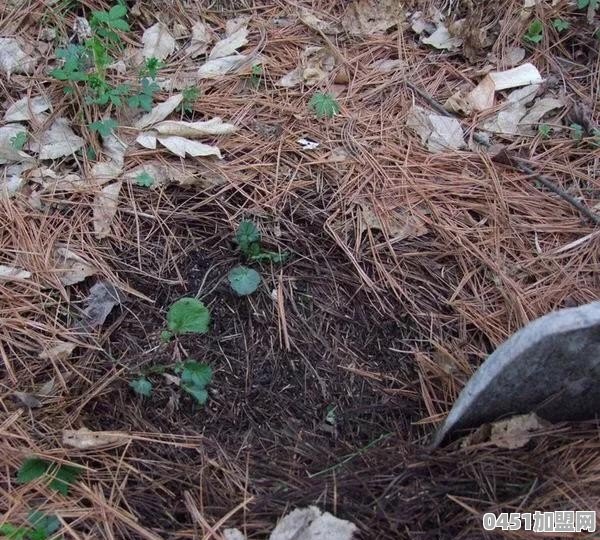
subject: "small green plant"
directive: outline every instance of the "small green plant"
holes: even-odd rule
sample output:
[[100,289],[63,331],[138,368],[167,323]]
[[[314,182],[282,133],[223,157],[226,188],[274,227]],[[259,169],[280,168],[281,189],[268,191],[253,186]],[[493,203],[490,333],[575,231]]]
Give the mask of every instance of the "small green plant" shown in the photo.
[[171,305],[167,314],[167,330],[161,334],[162,341],[169,341],[174,335],[178,335],[192,333],[204,334],[208,331],[210,320],[210,313],[203,303],[195,298],[182,298]]
[[141,171],[136,177],[136,183],[138,186],[150,188],[153,184],[154,186],[154,177],[151,175],[146,171]]
[[570,23],[567,21],[563,19],[559,18],[552,20],[552,26],[560,33],[566,30],[570,27]]
[[208,393],[205,387],[211,382],[213,374],[211,367],[206,364],[197,362],[193,360],[189,360],[183,364],[183,369],[181,375],[181,388],[194,397],[199,404],[203,405],[208,400]]
[[599,0],[577,0],[577,8],[580,9],[585,9],[591,6],[593,10],[597,9],[599,4]]
[[193,110],[193,106],[198,99],[200,95],[200,89],[195,86],[189,86],[184,88],[182,92],[182,96],[183,98],[180,107],[181,112],[189,114],[192,114]]
[[255,270],[241,265],[234,268],[229,272],[228,277],[229,282],[232,288],[238,295],[243,296],[249,295],[256,291],[260,284],[261,280],[261,275]]
[[316,92],[309,101],[309,106],[315,113],[318,118],[324,118],[322,117],[332,118],[340,112],[340,107],[337,101],[333,95],[329,93]]
[[13,149],[17,151],[22,151],[27,141],[27,132],[22,131],[10,138],[10,144]]
[[46,540],[55,534],[61,527],[60,520],[55,516],[47,515],[37,510],[33,510],[28,517],[28,521],[31,527],[17,526],[7,523],[0,526],[0,535],[5,538],[11,540]]
[[86,96],[85,100],[87,104],[95,104],[103,106],[110,104],[119,107],[123,105],[123,100],[131,91],[131,87],[126,84],[119,85],[115,87],[112,87],[102,79],[94,75],[89,77],[88,79],[90,95]]
[[130,107],[135,108],[139,108],[147,112],[151,110],[154,98],[154,94],[158,92],[160,89],[157,83],[153,80],[149,78],[141,78],[140,87],[138,93],[130,96],[127,102]]
[[236,241],[241,251],[248,260],[255,261],[270,261],[276,263],[284,262],[288,258],[288,253],[280,253],[269,251],[265,251],[262,247],[260,242],[261,238],[260,233],[252,221],[245,220],[240,223],[236,233]]
[[594,128],[593,130],[592,128],[592,133],[593,137],[591,142],[592,146],[596,148],[600,148],[600,129],[598,128]]
[[251,77],[252,85],[257,88],[260,84],[262,79],[263,73],[263,68],[261,64],[254,64],[252,67],[251,73]]
[[140,76],[143,77],[147,77],[151,79],[156,79],[158,72],[158,70],[164,68],[164,63],[154,57],[146,59],[145,63],[141,71]]
[[90,20],[90,27],[98,37],[105,39],[110,42],[119,44],[122,41],[116,31],[126,32],[130,30],[129,25],[125,19],[127,12],[127,7],[119,2],[108,11],[94,11]]
[[541,138],[544,139],[549,139],[551,135],[552,128],[547,124],[540,124],[538,127],[538,132]]
[[572,123],[570,126],[571,134],[571,138],[576,141],[580,141],[583,139],[584,135],[584,130],[583,126],[577,123]]
[[104,138],[109,137],[118,126],[117,122],[113,119],[109,118],[104,120],[92,122],[89,127],[92,132],[96,132],[100,134]]
[[136,393],[142,396],[150,397],[152,393],[153,387],[152,383],[145,377],[141,377],[137,379],[130,382],[129,385],[134,391]]
[[[169,369],[179,376],[179,384],[180,388],[189,394],[202,406],[208,399],[207,385],[212,381],[213,373],[211,367],[204,363],[199,363],[192,359],[189,359],[184,362],[169,366],[167,365],[158,365],[146,370],[146,373],[151,373],[164,374]],[[148,397],[152,395],[153,385],[145,376],[139,378],[130,382],[129,385],[137,394]]]
[[541,42],[543,38],[543,24],[541,20],[536,19],[531,22],[528,28],[526,34],[522,37],[528,42],[536,44]]
[[70,485],[73,484],[81,473],[81,468],[67,465],[60,465],[40,459],[36,457],[25,459],[18,472],[17,477],[17,483],[23,484],[31,482],[39,478],[46,477],[50,478],[49,487],[67,496]]

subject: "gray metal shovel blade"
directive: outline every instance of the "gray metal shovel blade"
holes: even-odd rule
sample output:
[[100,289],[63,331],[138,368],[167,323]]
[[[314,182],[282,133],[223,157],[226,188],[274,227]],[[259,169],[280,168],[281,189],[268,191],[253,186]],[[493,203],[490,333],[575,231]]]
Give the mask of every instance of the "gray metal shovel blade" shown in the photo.
[[433,446],[438,446],[452,433],[459,429],[474,428],[502,417],[533,412],[549,421],[579,420],[593,418],[600,413],[600,301],[578,307],[556,311],[531,322],[508,339],[481,365],[462,391],[441,428],[436,434]]

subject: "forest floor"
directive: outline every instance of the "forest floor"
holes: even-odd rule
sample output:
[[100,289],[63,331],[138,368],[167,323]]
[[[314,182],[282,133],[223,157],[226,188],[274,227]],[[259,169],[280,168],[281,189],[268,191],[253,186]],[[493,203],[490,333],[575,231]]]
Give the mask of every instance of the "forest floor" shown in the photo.
[[[516,448],[465,438],[434,450],[430,439],[470,376],[492,350],[527,322],[550,311],[596,300],[600,294],[600,200],[599,19],[591,2],[501,0],[495,3],[374,1],[326,2],[153,0],[130,2],[122,10],[103,0],[5,0],[0,7],[0,233],[0,522],[25,529],[32,508],[58,519],[56,532],[66,539],[219,539],[233,526],[249,538],[264,538],[289,510],[314,505],[358,526],[359,538],[408,539],[532,538],[530,531],[486,532],[481,526],[483,513],[599,509],[600,425],[597,421],[553,425]],[[208,332],[161,339],[170,305],[182,297],[196,297],[211,312]],[[488,74],[530,64],[541,77],[527,95],[517,86],[492,92],[492,102],[476,106],[472,92]],[[203,406],[185,391],[179,366],[190,359],[210,365],[213,373]],[[262,280],[254,294],[239,296],[228,284],[228,272],[240,263],[259,272]],[[244,257],[236,230],[249,220],[259,231],[264,258]],[[92,286],[119,289],[119,300],[96,305]],[[79,468],[57,491],[51,476]],[[147,397],[137,393],[130,383],[143,380],[153,386]],[[541,175],[559,189],[552,191],[535,175]],[[42,470],[28,478],[24,465]]]

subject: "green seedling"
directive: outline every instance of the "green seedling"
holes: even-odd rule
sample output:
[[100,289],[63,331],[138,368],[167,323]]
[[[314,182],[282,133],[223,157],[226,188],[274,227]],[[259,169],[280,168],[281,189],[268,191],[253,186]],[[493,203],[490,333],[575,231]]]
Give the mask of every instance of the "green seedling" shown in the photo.
[[36,457],[25,459],[18,472],[17,479],[18,484],[23,484],[31,482],[39,478],[45,477],[50,478],[49,487],[67,496],[70,485],[73,484],[81,473],[81,468],[67,465],[60,465],[40,459]]
[[570,125],[571,133],[571,138],[576,141],[580,141],[583,139],[584,135],[584,127],[577,123],[573,123]]
[[540,124],[538,127],[538,132],[541,138],[544,139],[549,139],[551,135],[552,128],[547,124]]
[[552,20],[552,26],[560,33],[566,30],[570,27],[570,23],[567,21],[563,19],[559,18]]
[[182,96],[183,98],[180,107],[181,112],[189,114],[192,114],[193,110],[193,106],[198,99],[200,95],[200,89],[195,86],[189,86],[184,88],[182,92]]
[[251,77],[252,85],[256,87],[258,87],[260,84],[263,74],[263,68],[261,64],[254,64],[252,67],[251,73]]
[[535,19],[530,24],[526,33],[523,37],[528,42],[536,44],[542,41],[543,37],[543,24],[541,20]]
[[141,187],[144,187],[148,188],[154,185],[154,177],[151,175],[146,171],[141,171],[136,177],[136,184]]
[[152,393],[153,387],[152,383],[145,377],[140,378],[132,381],[128,384],[134,391],[136,393],[142,396],[146,397],[150,397]]
[[159,70],[163,68],[165,64],[155,57],[147,58],[144,65],[140,73],[140,77],[148,77],[152,79],[156,79]]
[[126,32],[130,30],[129,25],[125,19],[127,12],[127,7],[122,4],[117,4],[108,11],[94,11],[90,20],[90,27],[99,37],[116,44],[120,44],[121,40],[117,32]]
[[[169,369],[180,377],[180,388],[189,394],[201,405],[207,401],[208,397],[206,386],[211,382],[213,374],[212,369],[206,363],[199,363],[191,359],[189,359],[183,363],[178,363],[173,366],[169,366],[161,365],[152,367],[146,372],[163,374]],[[153,388],[152,383],[145,377],[141,377],[129,383],[130,387],[138,394],[147,397],[151,396]]]
[[91,104],[97,104],[103,106],[110,104],[119,107],[123,105],[123,99],[130,94],[131,88],[129,84],[124,84],[112,87],[102,79],[94,75],[89,77],[88,81],[91,95],[86,97],[86,103]]
[[57,49],[56,54],[57,58],[63,60],[63,65],[59,68],[53,69],[50,73],[52,77],[62,81],[77,82],[88,80],[87,70],[89,65],[89,60],[88,53],[84,47],[80,45],[70,45],[66,48],[62,49]]
[[322,117],[332,118],[340,112],[340,107],[337,101],[333,95],[329,93],[316,92],[309,101],[309,106],[315,113],[318,118],[324,118]]
[[45,540],[51,537],[60,529],[61,525],[60,520],[55,516],[45,514],[37,510],[33,510],[28,517],[28,521],[31,527],[17,526],[7,523],[0,526],[0,535],[4,538],[11,540]]
[[17,151],[22,151],[27,141],[27,132],[23,131],[18,133],[10,138],[10,144],[13,149]]
[[577,0],[577,8],[580,9],[585,9],[590,7],[591,6],[593,10],[597,9],[599,4],[599,0]]
[[189,360],[183,364],[183,370],[181,376],[181,387],[188,393],[193,396],[201,406],[208,400],[208,393],[205,387],[212,381],[212,369],[206,364],[197,362],[193,360]]
[[151,110],[154,98],[154,94],[160,90],[160,89],[157,83],[149,78],[143,78],[140,83],[141,85],[138,93],[130,96],[127,102],[130,107],[135,108],[140,108],[147,112]]
[[192,333],[201,334],[208,332],[210,321],[210,313],[203,303],[195,298],[182,298],[171,305],[167,314],[167,326],[168,330],[162,332],[161,337],[162,341],[168,341],[175,335],[179,335]]
[[118,123],[113,119],[109,118],[101,121],[96,121],[90,124],[89,127],[92,132],[96,132],[100,134],[104,138],[109,137],[118,126]]
[[281,253],[266,251],[262,248],[260,241],[261,237],[257,227],[250,221],[245,220],[240,223],[236,233],[236,241],[241,251],[247,259],[257,262],[260,261],[269,261],[275,263],[280,263],[285,261],[289,255],[286,253]]
[[229,271],[228,278],[229,282],[232,288],[238,295],[243,296],[249,295],[256,291],[260,284],[261,280],[261,276],[256,270],[243,266],[238,266]]

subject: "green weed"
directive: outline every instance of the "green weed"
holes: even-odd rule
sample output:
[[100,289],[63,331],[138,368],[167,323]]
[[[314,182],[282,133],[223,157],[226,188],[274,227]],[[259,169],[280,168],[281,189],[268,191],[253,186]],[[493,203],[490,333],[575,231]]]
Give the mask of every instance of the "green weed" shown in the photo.
[[316,92],[309,101],[309,106],[315,113],[318,118],[324,118],[322,117],[332,118],[340,112],[340,107],[337,101],[333,95],[329,93]]
[[27,132],[23,131],[18,133],[10,138],[10,144],[13,149],[17,151],[22,151],[27,141]]
[[54,463],[46,461],[36,457],[25,459],[18,472],[17,479],[18,484],[23,484],[31,482],[39,478],[46,477],[50,478],[49,487],[67,496],[70,485],[74,483],[81,472],[81,468],[67,465],[58,465]]
[[543,24],[541,20],[535,18],[530,24],[526,33],[523,37],[523,39],[531,43],[537,44],[542,41],[543,37]]

